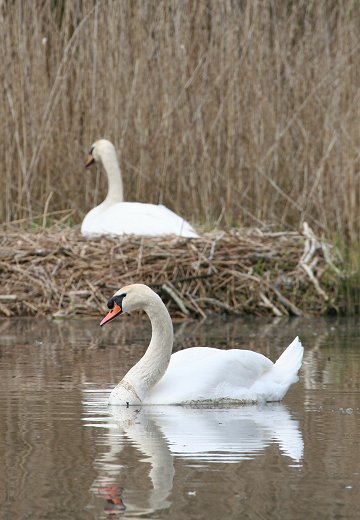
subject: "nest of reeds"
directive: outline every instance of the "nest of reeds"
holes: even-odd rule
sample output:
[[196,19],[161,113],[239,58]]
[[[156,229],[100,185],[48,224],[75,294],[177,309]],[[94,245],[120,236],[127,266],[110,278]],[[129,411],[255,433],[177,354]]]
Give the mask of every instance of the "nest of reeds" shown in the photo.
[[269,313],[277,316],[288,315],[319,314],[339,307],[338,295],[341,278],[342,261],[336,249],[316,237],[306,223],[300,232],[278,232],[256,229],[238,229],[227,232],[210,232],[197,239],[187,239],[175,237],[160,237],[152,238],[131,236],[84,238],[77,229],[47,229],[33,233],[9,230],[0,234],[1,247],[0,260],[0,314],[7,317],[33,315],[61,316],[84,315],[102,315],[106,309],[106,302],[119,287],[132,283],[145,283],[160,294],[173,317],[197,316],[203,317],[212,312],[236,314],[250,313],[258,315]]

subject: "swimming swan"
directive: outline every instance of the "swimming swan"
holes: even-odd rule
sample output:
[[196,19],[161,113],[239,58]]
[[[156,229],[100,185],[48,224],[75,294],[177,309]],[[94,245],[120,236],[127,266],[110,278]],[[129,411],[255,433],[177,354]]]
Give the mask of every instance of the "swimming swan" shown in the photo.
[[104,201],[89,212],[82,222],[81,231],[82,235],[116,235],[131,234],[145,236],[175,235],[183,237],[198,238],[197,234],[188,222],[164,206],[160,205],[123,201],[123,185],[121,173],[115,149],[112,143],[105,139],[97,140],[91,147],[85,166],[87,168],[96,162],[100,162],[105,170],[108,180],[108,192]]
[[297,337],[274,364],[263,355],[252,351],[235,349],[226,350],[204,347],[194,347],[171,354],[173,345],[173,330],[171,318],[161,298],[148,286],[140,284],[132,284],[124,287],[115,293],[107,304],[110,310],[100,323],[101,327],[122,313],[142,309],[147,313],[152,325],[152,336],[148,349],[140,360],[131,368],[120,382],[112,391],[109,398],[109,404],[126,406],[145,404],[181,404],[205,401],[209,402],[238,401],[244,402],[267,401],[279,401],[283,398],[290,386],[298,380],[297,374],[302,362],[303,348]]

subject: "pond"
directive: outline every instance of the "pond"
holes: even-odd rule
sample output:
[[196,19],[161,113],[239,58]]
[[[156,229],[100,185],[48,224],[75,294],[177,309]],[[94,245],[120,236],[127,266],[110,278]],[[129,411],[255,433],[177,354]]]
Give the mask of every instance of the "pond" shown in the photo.
[[250,406],[206,407],[160,406],[135,408],[107,407],[107,397],[110,390],[145,351],[150,332],[150,324],[139,316],[125,316],[101,330],[97,319],[66,320],[16,319],[0,321],[0,519],[102,519],[106,518],[219,519],[357,519],[360,500],[360,322],[355,318],[313,319],[264,319],[246,318],[227,320],[221,318],[175,324],[175,349],[205,345],[226,348],[248,348],[262,353],[275,360],[297,334],[306,348],[299,382],[291,387],[282,403]]

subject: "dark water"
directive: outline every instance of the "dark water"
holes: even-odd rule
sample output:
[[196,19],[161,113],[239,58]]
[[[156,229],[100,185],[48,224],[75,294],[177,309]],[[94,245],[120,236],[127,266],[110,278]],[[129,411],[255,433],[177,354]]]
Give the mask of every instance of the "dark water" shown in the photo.
[[0,321],[0,519],[99,519],[111,517],[194,519],[359,519],[360,489],[360,324],[356,319],[316,320],[239,320],[226,322],[221,320],[176,325],[176,349],[198,345],[249,348],[263,353],[274,360],[296,335],[300,336],[306,350],[300,382],[293,386],[281,404],[227,408],[151,407],[138,410],[117,408],[109,409],[106,403],[108,392],[144,351],[150,330],[146,321],[124,317],[101,330],[97,320],[48,321],[36,319]]

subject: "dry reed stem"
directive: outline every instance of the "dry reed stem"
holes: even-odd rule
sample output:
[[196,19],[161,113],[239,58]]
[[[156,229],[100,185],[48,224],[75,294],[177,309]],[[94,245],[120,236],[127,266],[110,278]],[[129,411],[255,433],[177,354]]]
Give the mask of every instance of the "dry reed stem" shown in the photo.
[[294,315],[309,313],[323,313],[338,306],[339,273],[343,266],[336,250],[318,239],[306,224],[302,232],[273,232],[254,228],[210,233],[197,240],[191,240],[173,237],[146,238],[134,236],[85,238],[75,229],[48,229],[33,233],[26,233],[16,230],[0,233],[0,280],[1,284],[0,313],[5,316],[42,315],[54,316],[91,315],[102,316],[107,299],[122,286],[132,283],[146,283],[160,293],[173,316],[205,316],[212,312]]
[[105,195],[105,177],[83,173],[83,160],[90,144],[99,137],[110,138],[120,152],[126,199],[165,204],[191,221],[211,227],[214,223],[226,229],[232,226],[274,223],[280,228],[297,229],[300,223],[308,221],[315,231],[332,237],[338,235],[348,242],[360,240],[359,206],[360,202],[360,74],[360,4],[354,0],[308,0],[288,1],[246,0],[239,2],[208,0],[124,0],[120,1],[66,0],[47,2],[14,0],[0,3],[0,29],[3,39],[0,51],[0,78],[5,90],[0,100],[2,159],[0,163],[0,221],[17,221],[47,212],[46,222],[59,211],[72,210],[74,224]]

